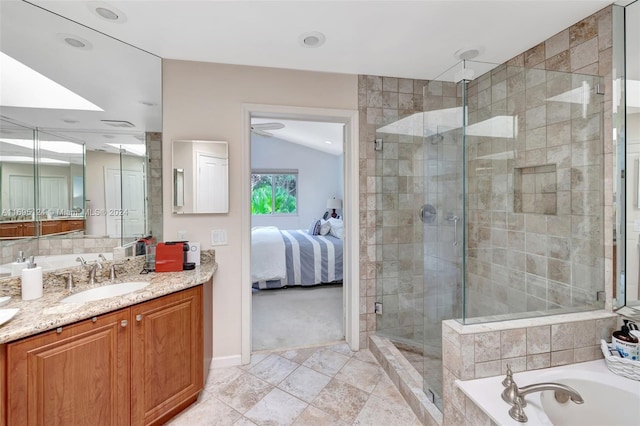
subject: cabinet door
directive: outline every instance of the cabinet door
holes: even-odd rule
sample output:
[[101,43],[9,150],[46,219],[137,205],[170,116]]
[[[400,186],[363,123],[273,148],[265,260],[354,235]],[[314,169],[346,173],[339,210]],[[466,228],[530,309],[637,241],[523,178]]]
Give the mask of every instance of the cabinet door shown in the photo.
[[188,405],[195,401],[203,386],[203,377],[202,288],[199,286],[131,307],[132,323],[132,346],[131,350],[132,364],[131,408],[133,425],[158,424],[171,417]]
[[98,317],[95,321],[89,320],[63,327],[60,332],[52,331],[7,344],[7,387],[8,425],[128,425],[130,421],[129,401],[130,397],[129,372],[130,326],[126,325],[129,318],[129,309],[125,309]]

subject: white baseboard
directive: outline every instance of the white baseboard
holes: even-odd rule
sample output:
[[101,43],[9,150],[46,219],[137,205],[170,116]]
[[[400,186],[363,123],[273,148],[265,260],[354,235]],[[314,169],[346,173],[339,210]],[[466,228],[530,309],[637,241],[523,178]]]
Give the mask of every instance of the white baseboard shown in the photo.
[[242,365],[241,359],[241,355],[240,354],[236,355],[219,357],[213,357],[210,368],[221,368]]

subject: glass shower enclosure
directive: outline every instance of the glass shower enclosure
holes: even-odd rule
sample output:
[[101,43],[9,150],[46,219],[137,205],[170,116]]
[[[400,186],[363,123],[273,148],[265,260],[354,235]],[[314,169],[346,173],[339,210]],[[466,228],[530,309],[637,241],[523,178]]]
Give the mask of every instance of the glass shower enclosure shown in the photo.
[[391,118],[377,128],[376,138],[384,141],[376,159],[377,213],[376,255],[377,259],[376,301],[384,304],[383,314],[377,317],[377,333],[393,341],[423,375],[425,392],[442,411],[442,320],[455,319],[467,324],[603,308],[604,281],[603,102],[601,77],[588,75],[463,60],[423,87],[423,112]]

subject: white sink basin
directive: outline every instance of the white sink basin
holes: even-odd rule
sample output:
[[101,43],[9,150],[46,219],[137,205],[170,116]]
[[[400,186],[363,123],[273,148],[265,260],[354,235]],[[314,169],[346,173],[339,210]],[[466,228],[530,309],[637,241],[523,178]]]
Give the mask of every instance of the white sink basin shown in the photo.
[[98,300],[119,296],[134,292],[143,288],[150,284],[149,282],[125,282],[122,283],[106,285],[86,290],[69,296],[61,300],[62,303],[81,303]]

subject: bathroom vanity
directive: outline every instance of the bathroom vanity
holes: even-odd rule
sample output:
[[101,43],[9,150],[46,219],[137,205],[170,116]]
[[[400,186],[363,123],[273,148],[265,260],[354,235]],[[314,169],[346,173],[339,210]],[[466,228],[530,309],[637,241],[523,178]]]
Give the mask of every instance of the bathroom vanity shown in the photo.
[[[193,271],[148,275],[151,284],[141,290],[122,296],[79,304],[59,303],[70,292],[65,290],[53,292],[34,302],[19,301],[21,314],[0,329],[0,424],[15,425],[72,424],[115,425],[137,425],[162,424],[195,401],[203,387],[212,357],[212,278],[215,268],[215,264],[202,266]],[[23,325],[32,322],[31,334]]]

